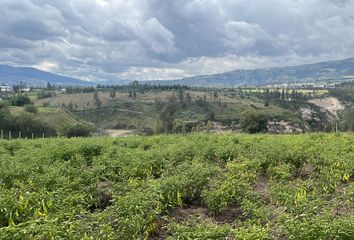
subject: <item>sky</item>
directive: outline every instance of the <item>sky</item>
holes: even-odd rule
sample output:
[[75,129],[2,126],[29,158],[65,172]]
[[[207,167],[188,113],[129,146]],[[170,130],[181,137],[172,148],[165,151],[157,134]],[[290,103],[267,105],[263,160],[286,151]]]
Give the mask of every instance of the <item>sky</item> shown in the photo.
[[219,73],[239,69],[248,69],[295,65],[354,57],[354,0],[0,0],[0,63],[16,66],[31,66],[43,70],[91,81],[120,79],[153,80],[175,79],[192,76]]

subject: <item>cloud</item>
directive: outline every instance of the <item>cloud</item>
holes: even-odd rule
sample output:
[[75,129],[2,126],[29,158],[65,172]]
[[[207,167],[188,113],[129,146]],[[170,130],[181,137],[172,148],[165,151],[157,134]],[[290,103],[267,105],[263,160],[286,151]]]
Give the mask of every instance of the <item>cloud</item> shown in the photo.
[[151,0],[147,1],[131,0],[50,0],[2,0],[0,8],[0,63],[5,63],[22,66],[34,66],[58,73],[91,80],[124,78],[135,79],[170,79],[202,74],[208,74],[244,68],[254,68],[289,65],[350,57],[354,56],[354,0],[255,0],[251,2],[246,0]]
[[43,61],[38,64],[39,65],[34,65],[35,68],[45,71],[48,71],[49,72],[58,70],[58,66],[57,63],[53,62],[45,61]]

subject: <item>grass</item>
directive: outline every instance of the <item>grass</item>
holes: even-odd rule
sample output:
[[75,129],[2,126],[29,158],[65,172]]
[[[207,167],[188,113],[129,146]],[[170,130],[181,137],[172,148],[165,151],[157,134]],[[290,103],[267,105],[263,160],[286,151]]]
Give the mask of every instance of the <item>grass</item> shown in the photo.
[[[50,123],[50,125],[55,127],[56,131],[62,128],[63,126],[73,124],[71,123],[76,123],[78,120],[74,117],[64,110],[60,108],[45,108],[42,107],[38,108],[38,113],[35,115],[45,122]],[[14,116],[18,115],[26,111],[24,109],[23,107],[17,107],[11,106],[9,109],[11,114]]]
[[[102,107],[106,107],[111,106],[113,102],[126,102],[130,103],[139,102],[148,104],[150,103],[154,103],[157,99],[161,101],[166,102],[172,96],[178,97],[178,93],[171,91],[162,91],[158,92],[150,91],[142,93],[137,92],[136,99],[129,97],[129,94],[125,92],[117,92],[116,98],[111,98],[109,92],[99,91],[98,96],[102,103]],[[69,106],[69,103],[73,103],[76,110],[82,110],[93,109],[95,108],[94,101],[94,93],[86,93],[66,94],[62,94],[58,93],[57,96],[52,97],[33,101],[38,106],[42,106],[46,103],[50,103],[50,107],[60,107],[64,104]],[[207,101],[212,102],[213,100],[208,92],[200,91],[184,91],[185,94],[189,93],[193,101],[199,98],[207,97]],[[226,97],[220,94],[217,100],[221,100],[222,102],[233,103],[239,102],[244,100]]]
[[[164,91],[158,92],[150,91],[143,93],[137,93],[137,98],[133,100],[127,93],[117,92],[117,96],[113,99],[109,97],[109,92],[99,92],[99,97],[102,103],[102,107],[98,109],[94,106],[93,93],[65,94],[59,94],[54,97],[46,99],[36,100],[35,104],[39,106],[49,102],[51,107],[61,107],[64,103],[67,107],[71,102],[73,105],[73,114],[79,118],[92,122],[102,128],[114,128],[118,126],[133,126],[154,129],[156,113],[156,108],[154,102],[157,100],[166,103],[171,96],[175,96],[178,103],[178,93],[171,91]],[[301,118],[295,113],[285,108],[275,105],[266,108],[263,101],[253,97],[249,99],[237,97],[228,97],[220,93],[216,101],[213,98],[211,92],[203,91],[186,91],[185,96],[187,93],[191,96],[192,104],[187,105],[184,109],[177,111],[176,118],[176,122],[195,121],[200,121],[208,119],[208,113],[204,108],[200,107],[195,104],[197,98],[203,99],[205,95],[210,110],[214,113],[216,120],[226,123],[230,123],[234,121],[238,122],[240,118],[245,111],[256,111],[263,112],[270,117],[287,121],[296,122],[301,122]],[[221,100],[221,106],[216,102]]]

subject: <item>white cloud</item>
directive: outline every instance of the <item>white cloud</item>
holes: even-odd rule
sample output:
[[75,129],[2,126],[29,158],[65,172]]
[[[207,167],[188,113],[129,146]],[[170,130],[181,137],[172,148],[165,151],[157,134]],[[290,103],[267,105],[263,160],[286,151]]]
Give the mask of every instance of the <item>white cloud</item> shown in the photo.
[[34,65],[34,67],[41,70],[50,72],[54,72],[58,70],[58,64],[54,62],[44,61],[43,61],[38,64],[39,65]]
[[55,72],[85,79],[108,79],[121,78],[144,79],[168,79],[203,74],[217,73],[234,69],[289,65],[349,57],[354,56],[354,0],[255,0],[251,1],[243,0],[178,0],[174,1],[158,0],[141,1],[137,0],[15,0],[2,0],[0,8],[0,63],[34,66]]

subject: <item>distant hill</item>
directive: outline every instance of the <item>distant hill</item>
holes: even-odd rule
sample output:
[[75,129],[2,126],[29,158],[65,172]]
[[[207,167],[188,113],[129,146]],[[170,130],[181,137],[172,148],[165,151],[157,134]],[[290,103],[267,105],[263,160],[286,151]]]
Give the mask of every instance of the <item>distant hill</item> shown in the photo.
[[[285,84],[308,83],[328,83],[349,81],[354,79],[354,58],[332,61],[296,66],[272,68],[248,70],[236,70],[224,73],[211,75],[198,76],[174,80],[141,81],[144,83],[153,84],[168,85],[177,84],[186,85],[194,87],[222,87],[251,86],[278,85]],[[131,80],[107,80],[95,82],[85,81],[69,77],[58,75],[33,68],[23,67],[13,67],[5,65],[0,65],[0,82],[8,85],[12,85],[16,83],[23,82],[29,86],[45,86],[48,82],[55,85],[90,86],[99,84],[108,85],[126,85],[132,82]]]
[[147,81],[145,83],[166,85],[175,84],[179,84],[191,86],[218,87],[231,87],[248,85],[249,86],[257,86],[302,83],[328,83],[342,81],[354,80],[354,58],[344,60],[332,61],[296,66],[261,69],[249,70],[237,70],[220,74],[199,76],[191,77],[177,80],[159,81]]
[[51,73],[39,70],[35,68],[27,67],[14,67],[6,65],[0,65],[0,83],[8,85],[18,84],[22,81],[24,83],[28,86],[46,86],[48,82],[51,84],[66,86],[70,85],[75,86],[96,85],[96,83],[92,82],[85,81],[69,77],[58,75]]

